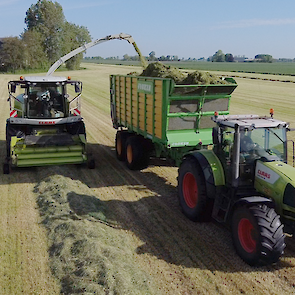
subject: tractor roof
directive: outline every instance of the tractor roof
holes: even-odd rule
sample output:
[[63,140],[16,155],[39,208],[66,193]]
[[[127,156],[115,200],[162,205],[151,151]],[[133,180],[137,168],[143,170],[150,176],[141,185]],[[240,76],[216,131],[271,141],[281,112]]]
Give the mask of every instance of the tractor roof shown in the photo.
[[285,121],[277,120],[271,117],[262,116],[254,115],[220,115],[212,118],[213,121],[220,125],[231,127],[233,127],[233,128],[237,125],[243,128],[249,129],[258,128],[284,127],[288,127],[289,124]]
[[67,78],[65,77],[49,76],[27,76],[29,77],[24,77],[24,81],[33,82],[63,82],[67,81]]

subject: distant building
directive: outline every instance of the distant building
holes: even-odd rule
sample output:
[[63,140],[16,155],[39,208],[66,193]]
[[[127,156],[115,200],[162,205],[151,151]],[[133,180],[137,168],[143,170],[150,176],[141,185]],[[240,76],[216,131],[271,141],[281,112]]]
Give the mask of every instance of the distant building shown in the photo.
[[244,62],[245,60],[249,60],[248,59],[244,54],[243,56],[237,55],[239,56],[234,56],[234,61],[239,62]]

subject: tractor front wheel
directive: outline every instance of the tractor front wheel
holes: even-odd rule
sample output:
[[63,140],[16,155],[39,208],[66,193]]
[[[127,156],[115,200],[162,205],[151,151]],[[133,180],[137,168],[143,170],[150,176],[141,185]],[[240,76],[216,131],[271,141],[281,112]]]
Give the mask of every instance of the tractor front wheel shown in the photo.
[[247,263],[252,266],[266,265],[277,262],[284,251],[285,245],[284,239],[283,226],[281,223],[279,215],[275,211],[275,210],[265,205],[258,204],[250,207],[243,206],[239,207],[233,212],[232,221],[232,235],[233,241],[237,254]]
[[180,205],[184,214],[192,221],[199,221],[207,219],[211,217],[211,213],[208,209],[210,206],[210,204],[207,197],[204,177],[201,168],[196,159],[192,157],[187,157],[182,163],[179,169],[178,182],[178,193]]

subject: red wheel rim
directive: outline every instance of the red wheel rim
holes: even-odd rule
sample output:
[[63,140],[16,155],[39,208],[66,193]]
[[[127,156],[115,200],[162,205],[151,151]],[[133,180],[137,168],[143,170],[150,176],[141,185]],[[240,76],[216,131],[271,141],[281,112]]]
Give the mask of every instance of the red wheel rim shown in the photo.
[[255,230],[252,224],[249,220],[249,219],[244,218],[240,220],[238,227],[238,234],[241,245],[244,249],[246,252],[251,253],[255,251],[256,249],[256,241],[253,236],[254,236]]
[[198,198],[198,187],[195,178],[193,174],[189,172],[188,172],[184,175],[183,182],[183,195],[186,203],[188,207],[193,208],[195,208],[197,204]]

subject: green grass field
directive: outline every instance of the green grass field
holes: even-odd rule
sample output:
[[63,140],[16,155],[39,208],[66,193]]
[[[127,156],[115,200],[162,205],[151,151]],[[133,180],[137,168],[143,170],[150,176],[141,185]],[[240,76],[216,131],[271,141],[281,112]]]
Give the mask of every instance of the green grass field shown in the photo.
[[[246,63],[248,62],[240,63],[229,63],[224,62],[220,63],[214,62],[195,62],[163,62],[164,64],[173,66],[178,68],[194,70],[213,71],[237,72],[250,73],[269,74],[284,75],[295,76],[295,63],[291,62],[260,63]],[[140,62],[125,61],[115,60],[85,60],[82,62],[89,63],[112,64],[117,65],[136,66],[140,66]]]

